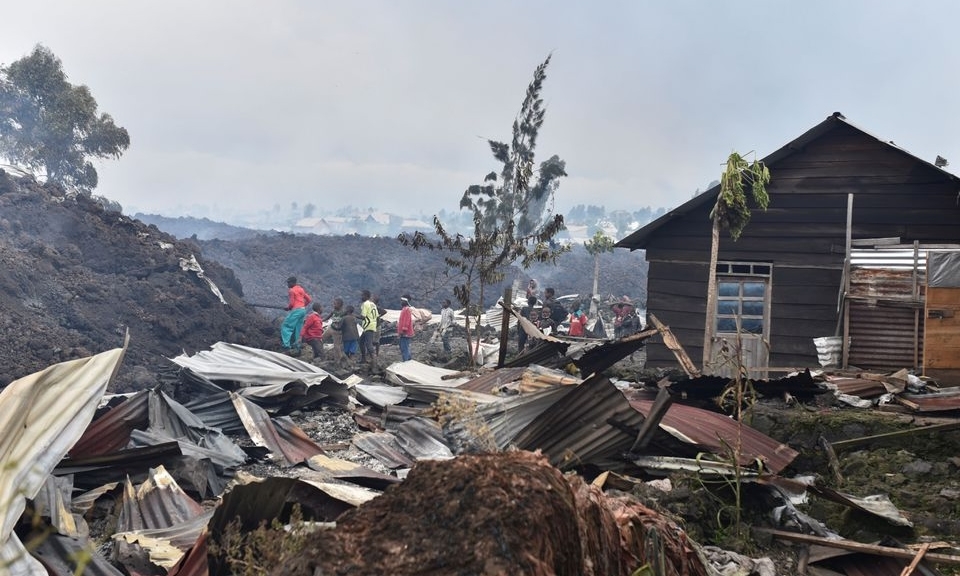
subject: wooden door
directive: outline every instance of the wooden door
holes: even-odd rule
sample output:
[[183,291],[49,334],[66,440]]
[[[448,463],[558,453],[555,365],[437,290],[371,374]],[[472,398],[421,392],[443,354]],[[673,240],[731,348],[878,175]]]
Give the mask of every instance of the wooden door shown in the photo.
[[927,260],[927,289],[926,293],[923,359],[924,373],[943,371],[960,371],[960,252],[929,252]]
[[766,372],[762,369],[767,367],[769,362],[769,309],[770,293],[769,278],[754,276],[719,276],[717,284],[717,317],[711,337],[710,364],[713,375],[732,377],[736,374],[741,363],[747,369],[750,378],[766,378]]

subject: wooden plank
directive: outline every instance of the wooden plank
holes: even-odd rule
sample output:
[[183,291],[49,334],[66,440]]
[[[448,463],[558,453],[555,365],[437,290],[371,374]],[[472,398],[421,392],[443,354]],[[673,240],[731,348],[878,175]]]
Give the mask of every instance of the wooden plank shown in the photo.
[[915,428],[863,437],[839,441],[831,443],[835,451],[847,449],[865,445],[879,443],[888,440],[894,440],[918,434],[943,432],[960,429],[960,419],[958,421]]
[[691,377],[698,377],[701,375],[700,371],[693,363],[685,351],[683,347],[671,332],[669,327],[660,322],[654,314],[650,313],[649,318],[660,332],[665,344],[674,354],[687,375]]
[[926,542],[928,543],[924,543],[910,564],[901,572],[901,576],[910,576],[914,571],[924,556],[929,550],[931,546],[931,542]]
[[[870,554],[907,560],[912,560],[915,556],[915,552],[911,550],[877,545],[867,544],[845,539],[832,539],[816,536],[757,527],[755,530],[772,536],[779,539],[808,544],[813,544],[861,553]],[[925,557],[929,562],[950,565],[960,565],[960,555],[933,553],[928,553]]]

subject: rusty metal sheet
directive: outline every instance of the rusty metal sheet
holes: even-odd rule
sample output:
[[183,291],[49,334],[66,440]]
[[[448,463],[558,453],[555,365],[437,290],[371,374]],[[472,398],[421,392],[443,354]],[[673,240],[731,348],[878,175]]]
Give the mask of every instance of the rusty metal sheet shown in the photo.
[[[799,454],[796,450],[760,432],[725,415],[682,404],[672,404],[661,421],[660,427],[683,441],[709,449],[713,453],[725,457],[729,447],[735,446],[739,443],[741,447],[739,460],[742,465],[748,465],[757,458],[764,463],[764,469],[777,474],[791,463]],[[632,407],[646,416],[653,405],[653,401],[639,398],[628,390],[624,392]]]
[[913,394],[905,393],[900,395],[897,400],[918,412],[934,412],[960,410],[960,388],[952,387],[943,389],[939,392],[926,394]]
[[145,468],[158,465],[183,454],[177,441],[168,441],[163,443],[137,448],[124,449],[108,454],[79,458],[63,458],[52,472],[57,475],[73,474],[75,488],[90,489],[108,482],[118,481],[129,475],[141,474]]
[[144,389],[102,415],[91,423],[82,436],[70,450],[69,455],[74,458],[82,458],[113,453],[126,447],[129,442],[130,434],[133,430],[146,428],[149,423],[148,406],[150,392]]
[[482,374],[458,386],[457,389],[483,393],[492,394],[502,386],[506,384],[520,380],[527,367],[516,367],[502,368]]
[[167,576],[209,576],[208,548],[207,543],[209,535],[206,531],[203,531],[195,543],[175,565],[168,571]]
[[829,376],[826,378],[828,385],[836,387],[837,390],[845,394],[856,396],[863,398],[874,398],[888,392],[882,382],[874,380],[859,378],[835,377]]
[[863,369],[894,371],[904,368],[916,368],[922,355],[924,343],[924,321],[922,309],[918,315],[914,309],[854,301],[850,303],[849,315],[850,319],[849,330],[850,342],[848,364]]
[[324,452],[321,448],[306,436],[304,432],[291,423],[285,423],[280,426],[276,426],[267,411],[243,397],[232,393],[233,404],[244,425],[247,433],[256,445],[268,448],[274,456],[284,464],[290,466],[304,461],[315,455]]

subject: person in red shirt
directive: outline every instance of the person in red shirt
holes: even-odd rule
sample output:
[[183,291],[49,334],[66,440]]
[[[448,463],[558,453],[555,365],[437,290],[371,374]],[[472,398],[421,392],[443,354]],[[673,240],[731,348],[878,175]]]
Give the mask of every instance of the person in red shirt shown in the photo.
[[296,277],[292,276],[287,279],[288,291],[288,304],[286,308],[288,312],[280,328],[281,341],[284,352],[299,356],[301,349],[300,334],[308,307],[313,300],[303,287],[299,285]]
[[568,335],[572,337],[584,337],[585,327],[588,320],[586,315],[582,310],[579,304],[576,304],[569,318],[570,324]]
[[322,315],[322,305],[319,303],[313,303],[311,312],[306,315],[300,334],[302,341],[309,345],[313,351],[313,355],[314,359],[323,359],[323,346],[322,341],[324,330]]
[[401,310],[397,325],[397,329],[402,361],[406,361],[411,360],[412,356],[410,348],[412,339],[414,335],[414,324],[412,315],[412,311],[409,304],[410,296],[405,294],[401,299]]

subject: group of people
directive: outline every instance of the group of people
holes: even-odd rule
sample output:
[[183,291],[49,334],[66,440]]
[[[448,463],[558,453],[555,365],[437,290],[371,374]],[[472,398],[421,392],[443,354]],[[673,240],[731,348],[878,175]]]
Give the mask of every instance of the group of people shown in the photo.
[[[294,276],[287,278],[288,292],[287,312],[280,329],[282,349],[291,355],[300,356],[303,343],[310,346],[316,359],[324,359],[323,340],[328,326],[332,335],[334,358],[338,366],[349,363],[359,354],[361,363],[374,366],[378,357],[383,319],[386,311],[368,289],[360,293],[359,317],[353,305],[345,305],[341,297],[334,298],[332,308],[326,315],[321,304],[314,301]],[[545,334],[555,333],[562,323],[569,322],[568,336],[584,337],[589,319],[578,298],[568,309],[556,298],[555,288],[545,288],[541,304],[538,285],[531,279],[526,289],[527,302],[520,314]],[[408,293],[401,297],[401,309],[396,328],[401,359],[407,361],[412,359],[411,344],[418,326]],[[632,304],[627,301],[613,305],[615,337],[620,338],[631,334],[640,328],[640,321]],[[452,351],[450,339],[454,323],[454,316],[450,300],[443,300],[436,337],[442,342],[443,351],[448,354]],[[523,329],[518,329],[518,352],[521,353],[535,345]]]
[[300,356],[304,342],[312,348],[314,358],[324,359],[323,340],[329,326],[332,336],[335,359],[338,364],[359,354],[362,362],[373,361],[378,352],[381,317],[387,312],[379,306],[368,290],[362,290],[359,321],[354,306],[345,304],[340,296],[333,299],[333,308],[325,315],[322,305],[314,300],[299,283],[296,277],[292,276],[287,279],[288,295],[287,313],[280,327],[282,349],[290,355]]
[[[527,299],[527,305],[521,309],[521,316],[527,319],[544,334],[556,333],[559,326],[565,321],[569,321],[568,335],[572,337],[581,337],[585,335],[588,317],[582,308],[582,304],[579,299],[572,303],[569,310],[557,300],[554,288],[549,287],[544,290],[542,303],[540,302],[537,282],[531,278],[526,291]],[[518,331],[518,353],[522,353],[526,349],[532,349],[535,345],[521,327]]]
[[[361,364],[369,363],[373,367],[378,357],[385,309],[379,305],[378,298],[368,290],[363,290],[360,296],[359,317],[354,306],[345,304],[340,296],[333,299],[332,309],[325,315],[321,303],[315,302],[294,276],[287,278],[288,294],[287,312],[281,325],[280,332],[282,349],[290,355],[299,356],[305,343],[311,347],[315,359],[324,359],[323,341],[328,327],[333,343],[334,359],[338,366],[349,363],[359,354]],[[412,359],[411,343],[417,328],[409,293],[401,296],[401,308],[397,326],[398,342],[403,362]],[[449,300],[444,300],[437,333],[442,341],[444,352],[451,352],[450,335],[455,320]]]

